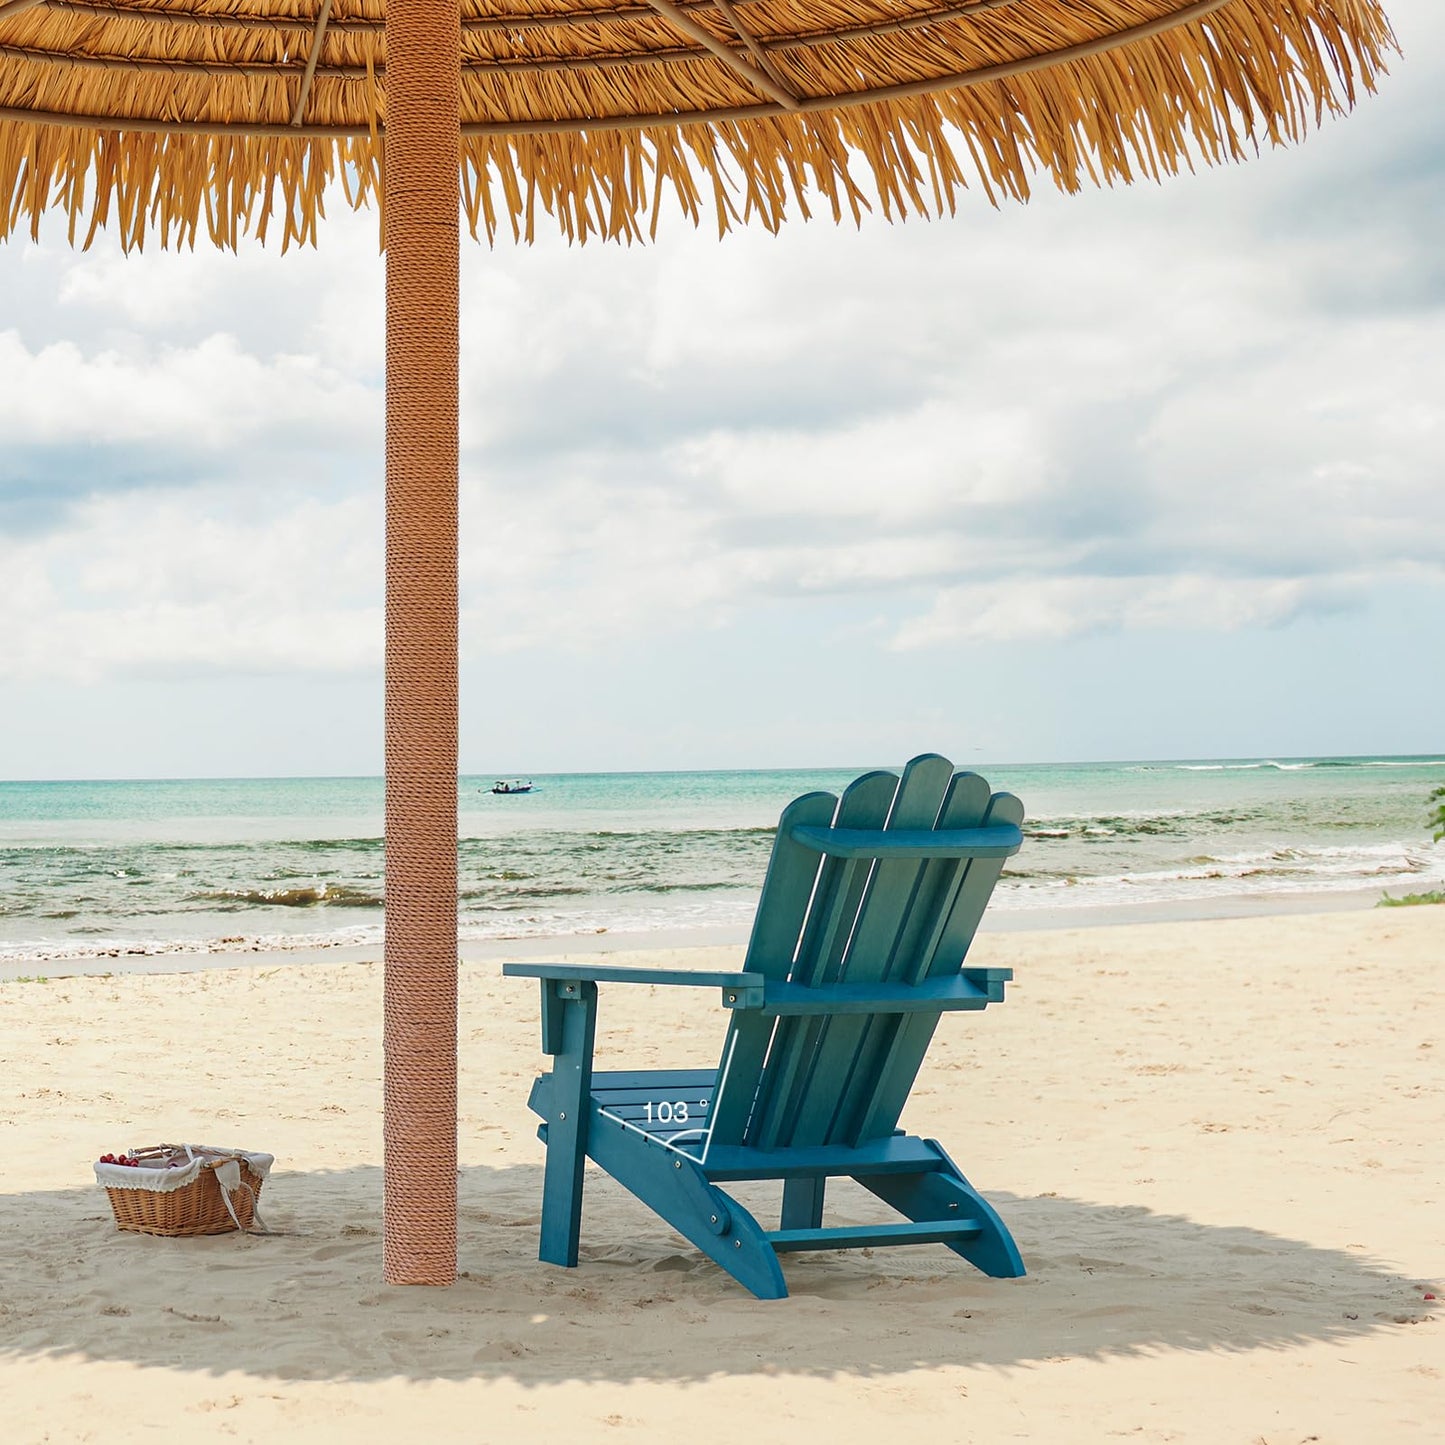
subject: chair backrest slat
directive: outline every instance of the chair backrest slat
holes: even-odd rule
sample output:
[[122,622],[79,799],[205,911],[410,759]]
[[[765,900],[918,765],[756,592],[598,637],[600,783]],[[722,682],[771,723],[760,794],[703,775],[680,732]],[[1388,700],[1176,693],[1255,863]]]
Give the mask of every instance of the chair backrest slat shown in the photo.
[[[880,860],[873,868],[867,891],[858,908],[847,953],[841,964],[837,981],[862,984],[908,975],[910,960],[898,950],[908,942],[907,921],[932,893],[930,878],[956,870],[956,860],[902,860]],[[782,1131],[782,1142],[801,1147],[829,1143],[839,1097],[839,1084],[852,1075],[858,1047],[866,1032],[869,1016],[852,1015],[814,1019],[816,1040],[807,1064],[806,1078]],[[910,762],[903,772],[886,825],[887,830],[934,828],[952,776],[952,765],[945,759],[932,754]]]
[[[823,858],[811,907],[788,980],[808,986],[838,981],[859,908],[866,893],[873,866],[868,859]],[[743,1140],[764,1149],[782,1146],[809,1074],[809,1063],[826,1020],[814,1017],[779,1018],[758,1085],[756,1103]],[[856,779],[844,792],[838,804],[836,827],[883,828],[898,788],[897,774],[875,771]]]
[[[789,806],[782,816],[745,965],[748,970],[806,987],[835,983],[915,982],[958,971],[1001,869],[1003,858],[821,856],[791,836],[795,827],[946,831],[1022,820],[1022,807],[1009,795],[990,795],[986,782],[936,755],[924,755],[908,764],[901,779],[888,772],[861,776],[835,801],[830,794],[809,794]],[[940,1016],[936,1009],[915,1014],[807,1015],[772,1018],[741,1009],[732,1016],[714,1103],[709,1144],[745,1144],[764,1149],[859,1142],[892,1132]]]
[[[815,792],[799,797],[783,811],[759,902],[744,968],[772,979],[785,980],[791,971],[819,872],[820,855],[791,839],[795,825],[825,825],[833,820],[839,800],[833,793]],[[734,1011],[719,1068],[719,1082],[710,1125],[710,1142],[740,1144],[756,1097],[757,1083],[776,1021],[751,1011]]]
[[[896,1126],[941,1015],[931,1012],[894,1017],[887,1057],[879,1066],[879,1085],[857,1119],[855,1138],[874,1138],[890,1133]],[[969,863],[963,885],[957,895],[922,977],[940,977],[960,970],[1005,861],[1001,859],[974,859]],[[991,800],[985,822],[999,821],[1022,825],[1024,815],[1023,803],[1011,794],[995,794]]]
[[[897,1015],[872,1015],[859,1020],[855,1053],[848,1074],[836,1085],[836,1102],[825,1142],[855,1142],[888,1134],[898,1121],[884,1123],[874,1110],[874,1102],[885,1087],[906,1097],[918,1067],[908,1074],[906,1062],[894,1056],[893,1043],[902,1018]],[[975,859],[932,860],[921,883],[919,904],[903,922],[891,981],[914,983],[931,976],[935,958],[947,957],[947,921],[956,910],[959,898],[967,891]],[[938,830],[979,827],[987,817],[991,799],[987,782],[974,773],[960,773],[951,779],[938,819]],[[955,970],[962,962],[963,949],[954,959]],[[927,1016],[937,1022],[939,1014],[931,1012]]]

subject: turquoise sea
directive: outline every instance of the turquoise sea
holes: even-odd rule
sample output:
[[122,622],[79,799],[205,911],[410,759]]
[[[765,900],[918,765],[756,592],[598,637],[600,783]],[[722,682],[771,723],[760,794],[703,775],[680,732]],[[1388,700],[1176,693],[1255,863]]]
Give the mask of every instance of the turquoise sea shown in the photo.
[[[306,947],[380,940],[382,912],[381,781],[373,778],[0,783],[0,960],[13,964],[61,957]],[[1167,761],[980,768],[992,783],[1020,794],[1028,811],[1026,848],[1010,864],[994,900],[996,912],[1067,909],[1082,921],[1140,903],[1186,914],[1292,905],[1362,890],[1419,891],[1445,886],[1445,845],[1431,842],[1426,799],[1445,779],[1445,756]],[[779,809],[801,791],[840,788],[862,768],[834,770],[536,775],[528,795],[494,797],[490,778],[460,778],[460,933],[463,940],[747,929]]]

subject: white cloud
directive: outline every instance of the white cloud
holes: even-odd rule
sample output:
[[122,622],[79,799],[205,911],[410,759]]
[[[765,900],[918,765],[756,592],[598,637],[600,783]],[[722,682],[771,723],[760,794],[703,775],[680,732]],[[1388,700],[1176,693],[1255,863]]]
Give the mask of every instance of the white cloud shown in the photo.
[[1309,611],[1332,610],[1348,601],[1352,590],[1349,579],[1336,579],[1326,586],[1297,579],[1235,579],[1194,573],[1124,578],[1091,577],[1007,579],[995,584],[955,586],[940,591],[927,614],[907,621],[898,629],[893,646],[905,650],[974,641],[990,642],[1073,638],[1104,631],[1168,630],[1182,633],[1237,630],[1280,625]]
[[347,671],[378,664],[381,653],[379,509],[359,498],[326,504],[309,498],[272,514],[250,515],[245,499],[207,488],[181,493],[92,499],[77,505],[65,530],[0,541],[0,569],[8,580],[0,596],[0,674],[92,680],[114,673],[203,674],[220,672]]
[[[467,249],[463,258],[463,595],[469,646],[591,648],[719,627],[751,608],[833,599],[872,606],[880,640],[910,653],[985,638],[1059,638],[1103,631],[1244,630],[1361,604],[1394,577],[1445,583],[1445,487],[1440,486],[1445,280],[1422,217],[1439,215],[1440,161],[1430,148],[1440,65],[1419,41],[1376,102],[1297,149],[1223,172],[994,213],[973,205],[954,222],[838,231],[823,223],[725,241],[679,231],[649,249]],[[371,668],[380,645],[381,279],[372,214],[328,221],[317,253],[121,257],[107,244],[78,257],[48,242],[0,253],[7,330],[0,334],[0,660],[11,674]],[[1439,31],[1438,18],[1405,5],[1417,34]]]
[[[142,444],[161,452],[177,449],[191,455],[214,453],[226,471],[246,470],[246,449],[265,451],[279,435],[298,442],[378,440],[373,393],[310,355],[259,356],[242,351],[233,338],[217,333],[188,348],[140,344],[127,351],[105,349],[89,353],[73,342],[60,342],[31,352],[13,331],[0,334],[0,370],[7,382],[0,394],[0,425],[9,446],[82,440],[114,447]],[[106,478],[97,477],[98,489],[104,489]]]

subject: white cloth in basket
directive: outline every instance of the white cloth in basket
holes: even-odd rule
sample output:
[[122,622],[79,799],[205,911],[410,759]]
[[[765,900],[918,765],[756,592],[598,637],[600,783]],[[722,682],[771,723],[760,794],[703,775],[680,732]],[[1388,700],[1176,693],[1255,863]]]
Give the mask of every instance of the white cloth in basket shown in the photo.
[[192,1156],[190,1160],[167,1165],[160,1161],[144,1161],[138,1166],[121,1165],[95,1162],[94,1169],[97,1182],[108,1188],[146,1189],[158,1192],[170,1192],[186,1187],[198,1178],[202,1169],[220,1160],[233,1159],[243,1162],[252,1173],[264,1182],[275,1159],[269,1154],[243,1150],[215,1148],[206,1146],[183,1146]]

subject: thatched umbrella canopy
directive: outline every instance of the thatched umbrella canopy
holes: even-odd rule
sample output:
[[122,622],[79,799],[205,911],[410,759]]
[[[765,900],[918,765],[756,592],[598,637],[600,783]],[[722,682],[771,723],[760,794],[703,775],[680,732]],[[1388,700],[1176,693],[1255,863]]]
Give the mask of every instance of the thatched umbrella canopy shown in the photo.
[[1156,177],[1293,138],[1372,87],[1393,38],[1376,0],[0,0],[0,238],[58,209],[81,244],[107,226],[128,246],[268,239],[313,241],[325,199],[379,200],[387,258],[387,540],[386,1277],[393,1282],[450,1283],[456,1263],[456,628],[457,294],[459,211],[474,234],[530,236],[547,216],[569,236],[639,237],[672,208],[688,219],[778,226],[789,212],[944,214],[971,184],[991,198],[1024,198],[1040,176],[1066,190]]
[[[969,183],[996,197],[1025,198],[1040,175],[1066,190],[1165,175],[1198,160],[1237,159],[1263,141],[1295,140],[1324,113],[1346,109],[1375,78],[1392,37],[1375,0],[460,0],[461,193],[472,232],[531,234],[544,211],[570,236],[633,236],[652,227],[670,200],[687,216],[778,225],[789,207],[857,216],[871,195],[889,215],[948,212]],[[192,244],[201,228],[224,246],[246,233],[312,240],[328,184],[339,179],[353,204],[379,192],[384,129],[399,97],[388,73],[388,8],[383,0],[0,0],[0,233],[53,207],[67,212],[77,239],[108,223],[128,246],[149,236]],[[412,1],[448,35],[457,22],[451,6]]]

